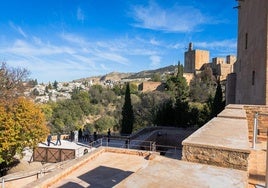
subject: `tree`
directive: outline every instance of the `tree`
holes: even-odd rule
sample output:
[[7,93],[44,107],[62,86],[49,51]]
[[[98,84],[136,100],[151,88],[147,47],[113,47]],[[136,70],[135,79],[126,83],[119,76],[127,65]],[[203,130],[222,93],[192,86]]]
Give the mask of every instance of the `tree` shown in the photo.
[[203,103],[207,101],[209,97],[209,96],[213,96],[215,94],[216,82],[215,78],[213,75],[212,69],[209,67],[205,67],[204,70],[203,70],[192,79],[190,83],[190,93],[189,93],[191,101],[195,102],[199,102]]
[[152,76],[151,80],[155,82],[161,82],[161,77],[160,73],[154,73]]
[[53,88],[57,90],[58,86],[58,82],[55,80],[53,83]]
[[[144,127],[156,124],[161,121],[157,119],[159,114],[158,114],[164,105],[165,104],[170,100],[170,96],[165,92],[155,91],[151,92],[142,93],[139,95],[140,99],[137,104],[133,103],[132,102],[133,106],[135,119],[134,126],[134,130],[137,130]],[[159,125],[161,124],[160,122]]]
[[189,88],[187,84],[187,82],[183,75],[183,66],[178,61],[178,65],[177,74],[168,78],[166,84],[166,88],[168,92],[171,96],[171,100],[163,105],[158,109],[155,121],[157,125],[164,125],[180,127],[184,127],[188,125],[190,121],[189,112],[190,108],[189,107],[188,99],[189,95]]
[[177,75],[171,77],[167,79],[166,86],[167,84],[167,89],[174,98],[177,99],[184,101],[187,100],[189,93],[189,87],[188,87],[186,79],[183,76],[183,66],[178,61],[178,70]]
[[220,82],[218,81],[215,95],[213,100],[211,112],[211,117],[215,117],[223,110],[225,106],[225,101],[224,103],[223,98],[221,86]]
[[154,124],[156,124],[158,126],[176,126],[175,123],[175,114],[172,100],[167,100],[169,101],[165,101],[163,104],[159,104],[158,107],[158,109],[156,111],[156,115],[154,120]]
[[23,68],[15,68],[9,67],[5,64],[7,63],[2,63],[0,67],[0,100],[7,100],[18,97],[23,95],[26,88],[27,86],[23,83],[27,80],[29,73],[30,72]]
[[0,104],[0,157],[0,163],[5,163],[7,164],[13,161],[14,154],[22,154],[23,148],[28,147],[33,148],[37,146],[38,143],[44,141],[49,131],[46,125],[45,117],[40,108],[35,104],[31,101],[21,97],[16,99],[10,100]]
[[122,110],[122,119],[121,130],[121,134],[131,134],[133,129],[134,117],[133,108],[131,102],[130,89],[129,84],[128,82],[126,86],[125,99],[124,104]]
[[113,128],[116,124],[115,118],[107,115],[104,116],[100,118],[96,121],[94,126],[97,131],[101,133],[105,133],[109,128],[113,129]]
[[70,99],[66,99],[68,100],[60,101],[59,101],[55,107],[53,109],[53,113],[51,118],[52,132],[62,131],[64,132],[68,132],[74,130],[80,126],[83,120],[83,118],[85,114],[83,110],[78,101]]

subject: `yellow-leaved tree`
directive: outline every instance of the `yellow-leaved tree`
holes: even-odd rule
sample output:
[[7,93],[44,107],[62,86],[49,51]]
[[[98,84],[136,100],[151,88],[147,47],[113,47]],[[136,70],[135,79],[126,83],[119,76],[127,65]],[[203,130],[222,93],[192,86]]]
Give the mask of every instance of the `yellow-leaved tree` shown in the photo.
[[8,101],[1,101],[0,106],[0,163],[4,162],[8,164],[13,161],[14,154],[21,154],[24,148],[27,147],[33,148],[37,146],[38,143],[44,141],[49,131],[46,125],[45,117],[41,109],[33,102],[23,97],[19,97]]

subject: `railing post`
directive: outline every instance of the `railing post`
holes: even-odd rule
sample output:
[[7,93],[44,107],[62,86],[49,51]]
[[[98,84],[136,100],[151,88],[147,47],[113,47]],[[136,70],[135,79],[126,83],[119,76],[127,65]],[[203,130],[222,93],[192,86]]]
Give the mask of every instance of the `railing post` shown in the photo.
[[155,152],[156,150],[156,143],[154,141],[152,144],[152,151]]
[[106,141],[106,146],[107,148],[109,144],[108,140],[109,138],[107,136]]
[[256,112],[254,116],[254,123],[253,132],[253,136],[252,145],[253,149],[255,149],[257,140],[257,134],[258,130],[257,132],[258,128],[258,112]]
[[5,188],[5,182],[3,177],[2,180],[2,188]]

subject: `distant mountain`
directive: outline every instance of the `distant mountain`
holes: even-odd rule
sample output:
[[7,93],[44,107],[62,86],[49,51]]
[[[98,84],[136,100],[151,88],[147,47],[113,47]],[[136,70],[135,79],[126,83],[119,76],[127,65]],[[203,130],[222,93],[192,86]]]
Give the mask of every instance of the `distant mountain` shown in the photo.
[[152,78],[153,75],[157,73],[158,74],[162,75],[163,74],[171,74],[175,72],[177,67],[178,66],[171,65],[169,66],[153,70],[147,70],[136,73],[128,73],[112,72],[105,75],[100,76],[96,76],[84,78],[73,80],[76,82],[88,81],[93,80],[96,82],[102,81],[109,80],[119,81],[123,79],[129,79],[148,78]]

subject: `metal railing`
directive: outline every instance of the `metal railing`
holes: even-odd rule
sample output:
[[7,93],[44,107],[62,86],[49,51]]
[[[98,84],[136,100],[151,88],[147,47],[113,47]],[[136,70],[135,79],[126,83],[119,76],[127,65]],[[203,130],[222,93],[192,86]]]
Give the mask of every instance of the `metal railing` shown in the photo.
[[[154,141],[135,140],[120,138],[110,138],[105,137],[101,138],[96,141],[89,143],[90,147],[98,147],[102,146],[107,147],[113,147],[120,148],[133,149],[149,151],[158,152],[161,154],[167,154],[165,153],[171,154],[175,154],[179,151],[181,150],[180,147],[177,146],[163,145],[158,144]],[[179,157],[180,156],[176,157],[179,158]]]

